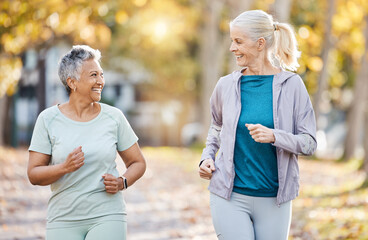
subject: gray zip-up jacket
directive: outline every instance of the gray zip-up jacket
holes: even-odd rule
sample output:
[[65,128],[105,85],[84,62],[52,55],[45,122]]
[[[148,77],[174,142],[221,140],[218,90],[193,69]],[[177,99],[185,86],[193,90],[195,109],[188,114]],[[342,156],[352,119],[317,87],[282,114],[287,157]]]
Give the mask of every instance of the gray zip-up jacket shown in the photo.
[[[301,78],[295,73],[282,70],[279,74],[274,75],[273,84],[273,109],[274,127],[273,131],[275,138],[274,146],[276,147],[277,159],[279,188],[277,195],[277,206],[298,197],[299,187],[299,177],[298,154],[311,155],[315,152],[317,146],[316,137],[316,125],[314,111],[307,91]],[[213,193],[228,200],[232,192],[235,174],[233,159],[237,124],[239,119],[241,109],[240,80],[242,75],[242,71],[236,71],[219,79],[210,99],[210,103],[212,119],[205,147],[202,154],[201,160],[209,159],[214,159],[216,169],[213,173],[208,189]]]

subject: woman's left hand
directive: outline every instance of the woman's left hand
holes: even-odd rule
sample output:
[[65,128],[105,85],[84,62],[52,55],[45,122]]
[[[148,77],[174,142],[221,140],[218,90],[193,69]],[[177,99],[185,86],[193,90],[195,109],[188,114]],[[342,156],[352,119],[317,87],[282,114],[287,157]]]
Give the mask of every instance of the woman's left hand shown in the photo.
[[115,193],[119,192],[120,189],[122,189],[122,179],[118,177],[118,178],[110,174],[104,174],[102,177],[104,181],[105,189],[107,193],[115,194]]
[[248,129],[250,133],[250,134],[255,141],[261,143],[274,143],[275,141],[275,137],[273,133],[272,129],[266,127],[260,124],[245,124],[245,125]]

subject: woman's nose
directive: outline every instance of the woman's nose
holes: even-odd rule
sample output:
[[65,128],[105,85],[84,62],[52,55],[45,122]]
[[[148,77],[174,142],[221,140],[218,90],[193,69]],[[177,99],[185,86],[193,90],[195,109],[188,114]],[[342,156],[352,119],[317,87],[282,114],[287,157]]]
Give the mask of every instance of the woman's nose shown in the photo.
[[97,79],[97,84],[103,85],[104,83],[104,78],[101,74]]
[[230,49],[228,49],[232,52],[236,50],[236,49],[233,42],[232,42],[230,46]]

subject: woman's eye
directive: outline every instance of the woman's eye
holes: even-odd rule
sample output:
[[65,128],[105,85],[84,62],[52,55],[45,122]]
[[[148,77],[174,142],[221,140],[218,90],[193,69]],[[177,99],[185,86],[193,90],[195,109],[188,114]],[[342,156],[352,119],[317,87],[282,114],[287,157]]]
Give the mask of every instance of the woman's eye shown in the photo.
[[94,73],[90,76],[98,76],[96,75],[98,74]]

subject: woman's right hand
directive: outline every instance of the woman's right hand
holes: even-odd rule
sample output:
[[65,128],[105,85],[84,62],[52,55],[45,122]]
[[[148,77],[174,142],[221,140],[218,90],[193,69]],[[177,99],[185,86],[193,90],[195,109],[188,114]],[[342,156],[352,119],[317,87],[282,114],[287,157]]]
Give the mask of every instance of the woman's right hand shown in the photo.
[[205,179],[210,180],[212,176],[212,172],[216,171],[215,170],[215,167],[213,159],[205,159],[200,166],[199,170],[199,174],[201,178]]
[[34,185],[39,185],[44,186],[49,185],[59,180],[63,176],[68,173],[73,172],[77,170],[84,165],[84,154],[81,146],[69,153],[66,160],[62,164],[49,165],[51,159],[51,155],[33,151],[29,151],[29,159],[27,172],[30,182]]
[[82,150],[82,146],[79,146],[70,153],[68,155],[66,160],[63,164],[63,167],[67,173],[73,172],[77,170],[84,165],[84,153]]

